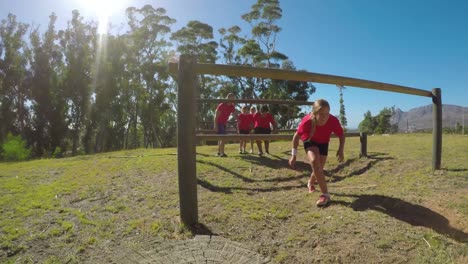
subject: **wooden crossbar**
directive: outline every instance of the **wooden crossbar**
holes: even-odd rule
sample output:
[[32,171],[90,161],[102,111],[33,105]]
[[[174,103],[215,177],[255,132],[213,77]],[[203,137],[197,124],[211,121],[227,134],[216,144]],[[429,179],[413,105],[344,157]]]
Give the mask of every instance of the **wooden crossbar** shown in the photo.
[[[293,136],[293,134],[197,134],[195,135],[197,139],[208,140],[291,140]],[[346,137],[359,137],[361,133],[346,133]],[[334,138],[337,136],[333,134],[332,137]]]
[[198,99],[196,100],[200,103],[236,103],[257,104],[275,104],[296,105],[313,105],[314,101],[302,101],[284,100],[280,100],[258,99]]
[[[366,80],[333,75],[315,73],[303,71],[295,71],[279,69],[275,69],[254,67],[234,65],[211,64],[205,63],[198,63],[193,65],[194,71],[198,74],[206,74],[221,75],[237,77],[245,77],[268,78],[280,80],[300,81],[320,83],[333,84],[345,86],[349,86],[401,93],[429,97],[433,97],[433,93],[430,91],[404,86]],[[169,62],[169,70],[173,75],[177,76],[178,63],[174,62]]]
[[[217,132],[213,130],[206,129],[202,129],[200,130],[196,130],[195,133],[198,134],[216,134]],[[293,133],[297,130],[295,129],[283,129],[279,130],[274,130],[278,133]],[[237,134],[237,131],[235,130],[226,130],[226,134]]]

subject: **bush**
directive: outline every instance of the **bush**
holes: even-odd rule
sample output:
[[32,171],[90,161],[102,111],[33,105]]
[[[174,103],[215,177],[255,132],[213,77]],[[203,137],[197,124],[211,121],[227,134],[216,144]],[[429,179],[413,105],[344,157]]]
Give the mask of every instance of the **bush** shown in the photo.
[[1,156],[5,161],[22,161],[27,159],[30,157],[31,151],[30,149],[26,148],[26,142],[19,136],[13,136],[10,132],[7,136],[7,138],[2,147],[2,151]]
[[63,157],[63,153],[60,147],[56,147],[52,155],[55,158],[61,158]]

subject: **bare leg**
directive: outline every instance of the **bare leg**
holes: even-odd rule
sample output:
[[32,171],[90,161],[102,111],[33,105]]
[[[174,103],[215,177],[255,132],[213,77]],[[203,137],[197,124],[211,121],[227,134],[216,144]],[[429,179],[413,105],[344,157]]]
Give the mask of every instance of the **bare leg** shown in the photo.
[[263,153],[261,141],[259,140],[256,141],[259,153]]
[[325,179],[323,172],[323,168],[324,162],[322,162],[322,157],[319,153],[319,151],[317,147],[314,146],[307,149],[307,156],[311,166],[313,170],[313,172],[310,179],[311,180],[317,179],[319,185],[322,192],[323,193],[328,193],[327,185]]
[[[317,181],[317,179],[313,171],[312,173],[309,180],[309,184],[312,185],[316,183]],[[323,169],[327,160],[327,156],[320,155],[321,159],[321,166],[323,172]]]
[[265,145],[265,152],[269,154],[269,141],[267,140],[264,141]]
[[219,153],[223,154],[224,153],[224,149],[225,143],[222,139],[220,142],[219,140]]

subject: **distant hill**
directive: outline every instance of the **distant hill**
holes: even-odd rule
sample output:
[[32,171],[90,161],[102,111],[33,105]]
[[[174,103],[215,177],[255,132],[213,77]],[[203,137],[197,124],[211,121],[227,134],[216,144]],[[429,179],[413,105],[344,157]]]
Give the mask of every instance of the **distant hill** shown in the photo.
[[[392,124],[398,124],[399,130],[401,132],[410,131],[416,131],[426,129],[431,129],[433,125],[432,116],[432,105],[433,104],[429,105],[411,109],[407,113],[398,108],[396,109],[391,121]],[[458,123],[462,124],[463,112],[464,111],[465,126],[468,126],[468,107],[465,107],[453,105],[443,105],[442,112],[442,127],[455,127],[458,121]]]

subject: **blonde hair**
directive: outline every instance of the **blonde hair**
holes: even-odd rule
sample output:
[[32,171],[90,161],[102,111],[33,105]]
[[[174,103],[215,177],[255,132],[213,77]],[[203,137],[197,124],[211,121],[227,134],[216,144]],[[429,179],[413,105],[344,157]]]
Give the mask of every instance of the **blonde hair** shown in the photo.
[[330,108],[329,102],[324,99],[319,99],[315,101],[312,106],[312,113],[315,114],[322,109],[325,108],[331,109]]
[[315,101],[312,106],[312,110],[311,115],[313,118],[311,118],[311,130],[309,138],[312,137],[315,132],[317,123],[317,120],[315,116],[320,110],[326,108],[330,109],[330,106],[328,102],[324,99],[319,99]]

